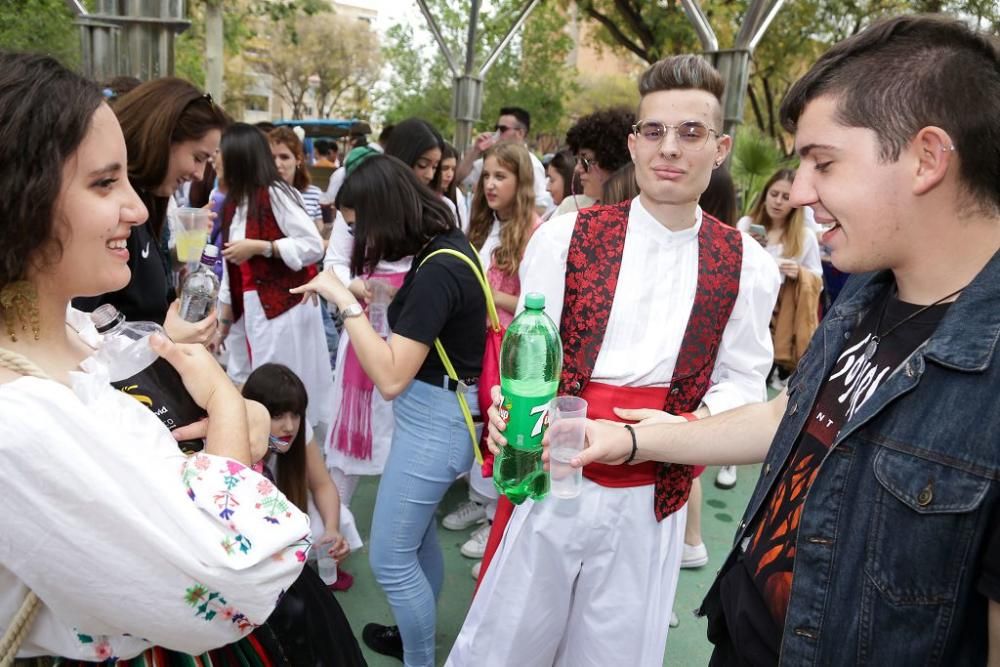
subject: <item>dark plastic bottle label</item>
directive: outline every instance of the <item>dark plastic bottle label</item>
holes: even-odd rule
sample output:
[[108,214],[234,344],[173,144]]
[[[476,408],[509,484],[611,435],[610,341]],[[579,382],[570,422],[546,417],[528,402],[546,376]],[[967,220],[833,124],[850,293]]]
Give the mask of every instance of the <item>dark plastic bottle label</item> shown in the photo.
[[[150,365],[135,375],[123,380],[112,382],[112,386],[140,402],[152,411],[164,424],[170,430],[193,423],[207,416],[206,412],[195,403],[186,389],[178,372],[164,358],[158,358]],[[203,441],[186,441],[178,444],[186,454],[203,449]]]

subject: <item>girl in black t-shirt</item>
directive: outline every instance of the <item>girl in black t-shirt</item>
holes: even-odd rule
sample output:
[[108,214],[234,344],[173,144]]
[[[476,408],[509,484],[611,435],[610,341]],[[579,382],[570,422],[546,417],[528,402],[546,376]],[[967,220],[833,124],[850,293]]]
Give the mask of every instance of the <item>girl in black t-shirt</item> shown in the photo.
[[453,248],[476,262],[475,251],[455,225],[454,217],[438,195],[420,181],[406,164],[390,156],[371,156],[350,175],[337,196],[337,207],[355,231],[351,273],[359,275],[372,271],[379,261],[414,256],[413,265],[387,311],[393,335],[386,341],[372,328],[353,294],[328,270],[293,293],[317,293],[341,308],[353,347],[362,366],[384,397],[394,400],[394,434],[389,456],[379,485],[371,534],[371,564],[376,577],[388,597],[398,626],[366,625],[362,636],[374,651],[403,659],[407,665],[434,665],[436,599],[443,580],[443,560],[436,536],[435,509],[454,479],[469,468],[474,453],[455,391],[462,389],[449,379],[433,347],[439,338],[459,377],[474,385],[479,376],[485,340],[486,301],[473,271],[460,259],[442,254],[421,262],[437,249]]

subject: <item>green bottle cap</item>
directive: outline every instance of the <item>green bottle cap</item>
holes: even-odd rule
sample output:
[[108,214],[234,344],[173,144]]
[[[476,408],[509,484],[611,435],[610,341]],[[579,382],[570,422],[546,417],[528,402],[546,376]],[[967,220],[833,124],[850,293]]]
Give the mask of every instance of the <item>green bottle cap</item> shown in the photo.
[[536,292],[525,294],[525,308],[533,310],[543,310],[545,306],[545,298],[544,294]]

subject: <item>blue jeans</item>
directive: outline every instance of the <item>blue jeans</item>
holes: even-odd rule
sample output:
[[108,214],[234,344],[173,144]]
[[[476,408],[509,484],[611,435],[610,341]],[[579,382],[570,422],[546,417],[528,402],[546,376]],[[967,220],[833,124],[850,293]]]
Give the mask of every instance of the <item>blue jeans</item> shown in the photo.
[[[435,663],[436,603],[444,577],[443,557],[437,538],[435,512],[439,503],[457,476],[469,469],[473,456],[472,444],[455,392],[415,380],[393,403],[395,427],[391,449],[380,481],[374,512],[370,545],[370,562],[377,581],[386,593],[403,640],[405,665],[409,667],[432,667]],[[470,408],[476,410],[475,391],[468,393]]]

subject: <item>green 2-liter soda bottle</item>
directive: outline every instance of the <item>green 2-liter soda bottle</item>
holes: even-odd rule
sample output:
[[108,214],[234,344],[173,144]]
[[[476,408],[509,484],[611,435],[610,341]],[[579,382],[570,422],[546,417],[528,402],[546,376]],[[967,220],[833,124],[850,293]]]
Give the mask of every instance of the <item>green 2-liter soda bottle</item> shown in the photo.
[[525,297],[525,309],[513,320],[502,341],[500,367],[502,398],[501,413],[508,421],[505,436],[509,445],[503,448],[494,466],[494,485],[516,505],[530,497],[537,500],[545,497],[549,489],[549,477],[541,465],[542,437],[548,424],[549,404],[557,393],[562,365],[562,346],[557,325],[544,311],[545,299],[541,293],[528,293]]

